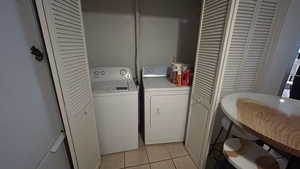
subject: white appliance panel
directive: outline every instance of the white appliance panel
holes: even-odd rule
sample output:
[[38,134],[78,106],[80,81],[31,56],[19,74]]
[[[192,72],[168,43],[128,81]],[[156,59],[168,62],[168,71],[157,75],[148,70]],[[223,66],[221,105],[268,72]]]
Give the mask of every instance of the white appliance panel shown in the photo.
[[145,144],[154,144],[174,142],[180,142],[184,141],[186,126],[190,93],[190,86],[178,87],[171,83],[164,77],[154,78],[143,78],[144,100],[144,120]]
[[137,92],[133,95],[122,95],[98,96],[94,97],[95,102],[97,126],[100,143],[99,143],[102,154],[125,151],[138,148],[138,97]]
[[189,95],[160,95],[158,96],[151,96],[151,114],[150,129],[150,133],[151,137],[150,138],[151,142],[155,143],[172,142],[180,142],[184,140],[186,122],[187,116],[188,107],[188,103]]

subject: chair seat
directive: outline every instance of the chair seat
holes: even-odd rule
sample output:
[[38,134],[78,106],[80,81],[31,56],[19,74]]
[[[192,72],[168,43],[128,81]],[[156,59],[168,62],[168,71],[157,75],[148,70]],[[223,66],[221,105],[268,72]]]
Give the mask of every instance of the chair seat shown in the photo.
[[[239,138],[242,138],[247,140],[254,141],[258,140],[258,138],[250,134],[239,127],[235,125],[233,125],[231,131],[231,135],[233,135]],[[223,117],[221,121],[222,127],[226,130],[228,131],[231,121],[228,118],[224,117]]]
[[229,162],[231,164],[237,169],[280,169],[280,165],[279,164],[274,157],[269,154],[268,152],[261,147],[254,143],[244,139],[238,138],[230,138],[225,141],[223,148],[223,152],[225,156]]

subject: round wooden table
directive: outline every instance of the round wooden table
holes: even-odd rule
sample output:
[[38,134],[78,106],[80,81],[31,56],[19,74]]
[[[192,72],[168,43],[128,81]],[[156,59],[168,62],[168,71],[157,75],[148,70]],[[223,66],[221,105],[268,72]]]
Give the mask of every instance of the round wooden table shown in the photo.
[[244,129],[252,134],[256,136],[266,143],[280,150],[288,153],[296,157],[300,157],[300,101],[281,97],[262,94],[254,93],[236,93],[224,97],[221,102],[221,106],[226,116],[236,125]]

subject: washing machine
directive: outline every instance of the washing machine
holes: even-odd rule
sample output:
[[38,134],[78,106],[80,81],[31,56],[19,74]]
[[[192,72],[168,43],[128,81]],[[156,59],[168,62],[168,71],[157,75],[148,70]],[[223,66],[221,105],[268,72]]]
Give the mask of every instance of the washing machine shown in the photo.
[[117,152],[126,151],[138,148],[138,88],[133,81],[130,69],[126,67],[96,67],[90,70],[91,74],[93,94],[96,113],[96,118],[99,141],[99,145],[101,154],[108,154]]

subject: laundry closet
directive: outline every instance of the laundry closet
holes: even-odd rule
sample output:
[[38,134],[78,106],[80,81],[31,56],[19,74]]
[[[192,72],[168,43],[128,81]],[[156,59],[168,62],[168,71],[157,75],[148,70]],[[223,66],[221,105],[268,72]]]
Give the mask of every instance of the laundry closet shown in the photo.
[[[197,167],[203,168],[205,164],[215,116],[220,98],[223,80],[230,86],[232,72],[230,68],[237,65],[233,63],[236,58],[245,56],[246,49],[242,48],[240,44],[252,43],[232,36],[243,34],[250,36],[243,26],[252,20],[248,10],[257,7],[259,3],[255,1],[247,2],[231,0],[121,0],[35,0],[51,68],[66,134],[74,167],[81,169],[92,169],[101,164],[101,155],[137,149],[139,145],[139,133],[146,144],[157,144],[175,142],[184,142],[187,150]],[[193,85],[180,85],[169,82],[169,67],[173,64],[182,64],[193,70]],[[228,64],[229,71],[226,75],[225,66],[231,48],[233,61]],[[235,17],[239,17],[240,25],[234,25]],[[263,2],[272,7],[276,0],[268,0],[273,2]],[[257,36],[264,35],[268,38],[270,32],[263,32]],[[264,48],[265,41],[260,45],[254,45],[254,48],[259,46]],[[255,63],[249,67],[260,66]],[[239,7],[243,14],[237,12]],[[262,54],[264,50],[256,49]],[[266,26],[271,27],[271,23]]]

